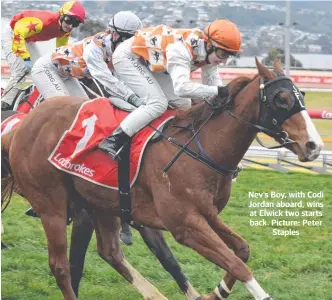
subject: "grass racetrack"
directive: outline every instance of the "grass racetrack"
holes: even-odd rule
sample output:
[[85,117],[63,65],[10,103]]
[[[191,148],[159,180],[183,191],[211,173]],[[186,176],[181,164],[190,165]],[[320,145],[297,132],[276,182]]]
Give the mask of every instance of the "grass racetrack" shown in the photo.
[[[332,187],[331,176],[290,173],[285,174],[269,171],[246,169],[240,175],[233,187],[230,201],[220,216],[224,221],[249,242],[251,254],[248,264],[253,271],[255,277],[269,294],[276,300],[332,300],[332,238]],[[16,195],[3,215],[4,232],[3,241],[11,248],[2,252],[2,300],[37,300],[41,299],[54,300],[62,299],[62,295],[56,285],[55,279],[50,275],[45,236],[39,220],[25,216],[23,211],[30,206],[26,201]],[[96,249],[96,242],[94,237],[87,254],[84,276],[80,288],[80,299],[99,300],[134,300],[143,299],[138,292],[98,256]],[[248,192],[278,192],[282,193],[295,192],[310,192],[324,192],[324,198],[312,199],[307,197],[301,198],[304,202],[316,200],[324,204],[324,208],[315,208],[310,210],[324,213],[322,217],[250,217],[248,205],[250,201],[260,201],[248,197]],[[186,299],[169,274],[163,270],[159,263],[145,245],[138,234],[134,231],[134,244],[130,247],[122,246],[128,261],[151,282],[170,300]],[[176,243],[170,235],[166,233],[167,241],[193,286],[202,294],[211,292],[221,280],[224,271],[187,248]],[[268,222],[274,219],[297,220],[301,222],[305,219],[322,221],[322,226],[274,227],[282,230],[291,229],[300,231],[300,236],[274,236],[270,225],[263,227],[253,227],[249,225],[250,218],[256,220],[264,219]],[[242,283],[237,282],[229,299],[236,300],[253,300]],[[264,199],[275,202],[281,199]],[[71,231],[68,227],[68,237]]]

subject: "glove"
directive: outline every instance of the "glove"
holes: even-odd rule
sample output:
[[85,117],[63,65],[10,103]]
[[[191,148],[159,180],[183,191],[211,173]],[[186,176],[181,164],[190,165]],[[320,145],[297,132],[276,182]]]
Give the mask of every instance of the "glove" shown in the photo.
[[136,107],[138,107],[143,104],[143,99],[142,99],[135,94],[133,94],[128,98],[128,102]]
[[24,60],[25,68],[26,66],[26,71],[29,72],[31,71],[33,65],[31,60]]
[[228,89],[227,86],[218,86],[218,98],[223,99],[223,98],[227,98],[229,95]]
[[218,86],[218,95],[216,96],[214,100],[208,102],[210,106],[214,109],[217,109],[222,107],[226,104],[228,99],[229,99],[229,94],[227,86]]

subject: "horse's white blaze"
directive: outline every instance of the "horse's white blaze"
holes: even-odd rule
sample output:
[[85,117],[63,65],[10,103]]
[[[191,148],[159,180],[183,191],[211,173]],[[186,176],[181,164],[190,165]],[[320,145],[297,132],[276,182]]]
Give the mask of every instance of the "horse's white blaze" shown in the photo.
[[254,278],[250,280],[249,281],[245,282],[245,284],[248,290],[253,296],[255,299],[256,300],[264,300],[264,299],[269,297],[269,296],[262,288]]
[[200,295],[198,293],[190,283],[188,283],[188,289],[186,293],[185,294],[186,298],[189,300],[193,300],[197,299]]
[[308,158],[310,159],[312,157],[317,157],[317,156],[322,149],[324,145],[324,144],[313,123],[310,117],[309,116],[307,111],[303,110],[301,113],[304,119],[306,124],[306,128],[308,136],[308,140],[314,142],[316,145],[316,149],[312,151]]
[[142,295],[144,299],[155,300],[168,300],[147,280],[134,268],[130,265],[128,261],[124,259],[123,263],[130,273],[133,279],[132,283]]

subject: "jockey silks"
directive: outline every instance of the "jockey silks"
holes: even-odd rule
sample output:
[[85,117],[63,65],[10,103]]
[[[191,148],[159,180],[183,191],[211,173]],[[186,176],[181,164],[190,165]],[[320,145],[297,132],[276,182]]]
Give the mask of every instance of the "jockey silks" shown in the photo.
[[56,38],[56,46],[59,47],[68,44],[70,33],[66,33],[61,30],[59,21],[60,15],[49,11],[27,10],[16,15],[12,18],[10,22],[10,26],[13,30],[13,34],[12,49],[15,54],[23,59],[26,59],[30,57],[30,55],[26,47],[26,43],[51,40],[51,39]]

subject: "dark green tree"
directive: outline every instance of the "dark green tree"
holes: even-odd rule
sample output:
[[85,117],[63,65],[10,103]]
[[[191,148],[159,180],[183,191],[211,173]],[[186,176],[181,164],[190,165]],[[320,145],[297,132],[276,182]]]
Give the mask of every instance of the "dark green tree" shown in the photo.
[[[280,61],[284,64],[285,64],[285,57],[284,50],[280,48],[274,48],[269,52],[267,57],[265,57],[262,61],[263,64],[267,66],[272,66],[275,59],[275,58],[279,58]],[[295,67],[302,68],[303,67],[301,62],[293,57],[294,56],[290,55],[290,65],[291,67]]]

